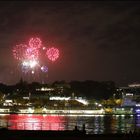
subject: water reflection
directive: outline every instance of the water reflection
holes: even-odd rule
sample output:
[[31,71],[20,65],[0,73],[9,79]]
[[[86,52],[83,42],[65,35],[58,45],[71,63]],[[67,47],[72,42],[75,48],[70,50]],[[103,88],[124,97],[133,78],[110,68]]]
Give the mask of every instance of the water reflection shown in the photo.
[[9,115],[8,118],[9,129],[26,130],[64,130],[65,128],[64,124],[65,120],[65,117],[63,116],[51,116],[35,115]]
[[116,133],[129,133],[131,129],[132,132],[134,129],[134,125],[135,123],[133,115],[125,115],[127,116],[123,115],[118,115],[114,116],[116,117],[115,121],[116,119],[115,132]]
[[86,133],[89,134],[93,134],[120,133],[127,133],[136,129],[140,128],[140,116],[126,115],[109,115],[101,116],[103,115],[93,116],[74,116],[54,115],[20,115],[13,114],[9,115],[0,115],[0,126],[2,127],[6,127],[7,125],[9,129],[28,130],[62,130],[60,131],[67,130],[73,130],[77,124],[78,129],[81,130],[82,130],[83,124],[85,124]]
[[136,127],[140,128],[140,114],[138,114],[135,119],[136,123],[135,121]]

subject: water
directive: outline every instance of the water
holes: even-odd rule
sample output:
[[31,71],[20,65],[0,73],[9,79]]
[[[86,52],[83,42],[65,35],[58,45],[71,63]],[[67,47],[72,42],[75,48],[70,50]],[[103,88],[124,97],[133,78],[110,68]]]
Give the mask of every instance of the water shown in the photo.
[[23,114],[17,115],[19,114],[13,114],[7,115],[1,114],[0,117],[0,127],[8,127],[8,129],[24,130],[57,130],[61,131],[66,130],[72,130],[77,126],[79,130],[82,130],[83,124],[85,124],[86,133],[89,134],[98,134],[117,133],[126,133],[130,131],[130,130],[133,131],[136,129],[140,129],[140,116],[130,115],[105,115],[85,116],[75,116],[55,115],[27,115]]

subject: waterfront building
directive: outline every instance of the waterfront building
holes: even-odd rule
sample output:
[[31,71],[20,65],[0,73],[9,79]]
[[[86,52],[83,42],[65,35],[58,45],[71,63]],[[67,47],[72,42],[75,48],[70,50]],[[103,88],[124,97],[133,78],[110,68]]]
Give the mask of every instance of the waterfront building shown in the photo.
[[12,99],[8,99],[4,101],[3,106],[13,106],[13,100]]
[[112,113],[115,114],[133,114],[134,112],[134,111],[133,107],[128,107],[124,106],[126,107],[116,107],[112,109]]
[[3,108],[0,108],[0,113],[6,113],[10,112],[10,108],[5,107],[1,107]]
[[48,99],[53,100],[55,100],[60,101],[58,100],[62,101],[63,99],[63,101],[74,100],[83,104],[84,105],[88,105],[89,104],[88,100],[87,100],[82,97],[73,97],[75,98],[67,97],[53,96],[52,96]]
[[117,92],[115,96],[118,97],[122,98],[123,101],[121,105],[121,108],[117,110],[114,111],[118,112],[123,112],[123,110],[130,110],[129,112],[133,111],[132,112],[133,114],[137,114],[139,112],[140,114],[140,107],[138,106],[140,103],[140,84],[138,83],[132,83],[134,84],[130,84],[126,87],[119,87],[117,90]]
[[140,84],[136,83],[132,84],[130,84],[126,87],[119,87],[117,90],[117,94],[116,92],[115,97],[119,97],[118,96],[123,99],[122,107],[123,105],[124,107],[127,106],[135,107],[133,106],[136,106],[137,103],[140,103]]

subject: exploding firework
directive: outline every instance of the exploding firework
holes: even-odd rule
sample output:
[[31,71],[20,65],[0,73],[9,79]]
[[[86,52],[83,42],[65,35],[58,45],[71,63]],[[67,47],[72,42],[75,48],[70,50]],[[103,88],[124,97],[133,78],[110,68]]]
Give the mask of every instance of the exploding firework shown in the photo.
[[25,63],[27,62],[23,62],[21,65],[22,72],[26,74],[27,73],[30,71],[29,66]]
[[25,55],[26,53],[26,59],[36,59],[37,60],[39,56],[39,50],[34,48],[28,47],[26,50]]
[[41,47],[42,43],[42,41],[38,38],[31,38],[29,41],[29,45],[32,49],[33,48],[39,49]]
[[28,61],[23,61],[22,64],[24,67],[33,68],[37,66],[38,64],[39,63],[35,60],[28,60],[30,61],[26,60]]
[[48,67],[46,66],[42,66],[41,69],[42,72],[48,72]]
[[54,61],[56,61],[58,59],[59,55],[59,50],[57,48],[51,47],[53,48],[50,48],[47,50],[46,55],[47,55],[49,60]]
[[24,60],[21,64],[22,72],[26,74],[27,73],[34,71],[36,68],[37,70],[38,65],[39,67],[39,62],[35,60]]
[[21,60],[25,58],[26,57],[26,53],[27,45],[23,44],[19,44],[21,45],[16,45],[13,49],[12,51],[13,53],[14,58],[18,60]]
[[[58,49],[53,47],[49,48],[45,47],[47,46],[42,45],[42,40],[41,42],[40,38],[36,37],[37,38],[31,38],[26,46],[26,44],[24,44],[16,45],[12,50],[14,58],[18,60],[20,64],[22,72],[26,78],[31,78],[39,77],[40,73],[42,75],[41,78],[46,77],[44,76],[48,75],[48,66],[46,66],[46,59],[42,58],[46,56],[47,56],[49,60],[53,61],[52,62],[56,61],[59,57],[59,51]],[[45,63],[44,61],[45,59]],[[41,66],[40,64],[41,62]],[[31,76],[32,74],[32,77]]]

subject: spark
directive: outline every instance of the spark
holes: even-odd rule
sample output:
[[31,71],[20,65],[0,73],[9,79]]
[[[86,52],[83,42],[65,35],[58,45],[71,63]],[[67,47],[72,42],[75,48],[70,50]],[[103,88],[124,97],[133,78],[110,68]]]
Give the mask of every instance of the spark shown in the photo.
[[48,56],[48,60],[49,59],[52,61],[56,61],[58,59],[59,55],[59,50],[56,48],[52,47],[47,50],[46,55]]
[[42,66],[41,68],[42,72],[48,72],[48,67],[46,66]]
[[25,67],[31,68],[31,69],[37,66],[38,64],[39,63],[35,60],[28,60],[30,61],[27,60],[25,61],[23,61],[22,65]]
[[38,37],[34,38],[31,38],[29,41],[29,46],[32,48],[36,48],[37,49],[41,47],[42,43],[43,42],[39,39],[41,38],[36,38]]
[[26,53],[27,45],[23,44],[18,44],[20,45],[17,45],[13,48],[12,53],[13,51],[13,55],[15,59],[20,60],[24,59],[26,57]]

